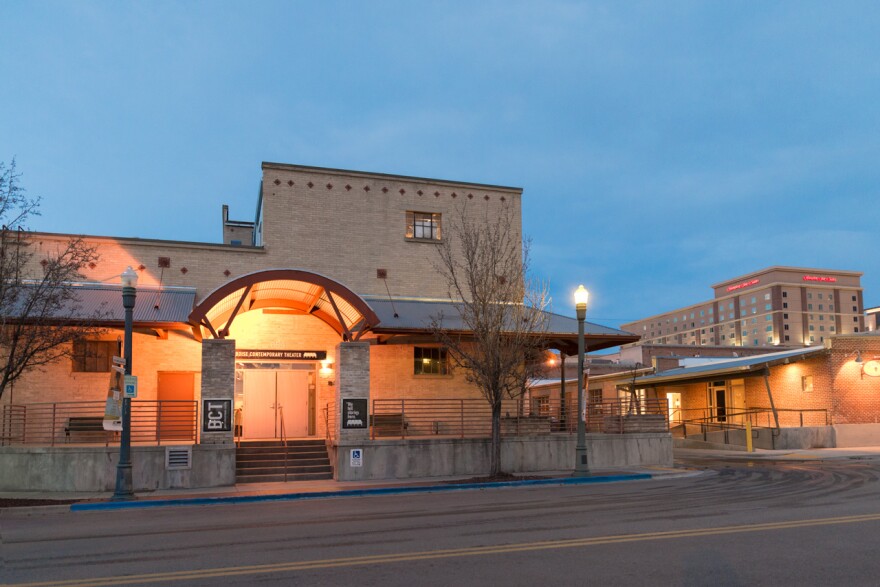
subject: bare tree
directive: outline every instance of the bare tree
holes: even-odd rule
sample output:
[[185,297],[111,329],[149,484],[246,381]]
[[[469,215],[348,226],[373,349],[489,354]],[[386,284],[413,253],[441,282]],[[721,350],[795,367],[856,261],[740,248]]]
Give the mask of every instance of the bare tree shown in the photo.
[[73,341],[96,334],[100,331],[96,324],[99,313],[84,317],[76,292],[69,284],[82,279],[81,268],[98,260],[96,248],[75,237],[38,259],[31,237],[24,227],[31,216],[38,215],[39,198],[29,198],[19,183],[19,176],[14,159],[8,166],[0,162],[0,252],[0,399],[8,386],[29,370],[38,368],[71,354]]
[[535,281],[529,274],[529,245],[520,237],[519,219],[506,203],[499,212],[470,216],[466,206],[459,206],[445,224],[443,240],[438,249],[437,271],[446,279],[450,298],[458,301],[459,316],[433,316],[432,329],[447,349],[454,366],[462,369],[468,382],[476,385],[490,405],[492,417],[490,475],[501,473],[501,421],[503,400],[520,398],[527,388],[528,380],[543,368],[543,352],[546,343],[548,294],[545,284]]

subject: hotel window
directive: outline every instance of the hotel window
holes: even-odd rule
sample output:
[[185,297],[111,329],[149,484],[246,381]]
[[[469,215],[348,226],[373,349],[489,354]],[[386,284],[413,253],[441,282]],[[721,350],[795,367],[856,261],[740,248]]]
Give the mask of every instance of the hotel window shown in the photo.
[[773,326],[771,325],[767,325],[765,329],[766,332],[772,332],[773,330]]
[[751,304],[755,304],[757,300],[756,301],[756,297],[752,296],[754,297],[751,297]]
[[783,303],[783,308],[786,309],[788,308],[788,303],[786,302]]
[[431,213],[408,211],[406,213],[406,238],[417,240],[432,240],[439,241],[441,238],[441,214],[437,213]]
[[447,349],[440,347],[414,347],[414,375],[448,375],[448,362]]
[[771,298],[771,294],[769,293],[765,293],[764,295],[764,299],[765,301],[769,301]]
[[829,304],[828,310],[833,312],[834,310],[834,306],[833,304]]
[[765,306],[765,310],[771,310],[772,308],[772,304],[766,304]]
[[856,306],[853,306],[852,309],[853,312],[858,312],[858,310]]
[[823,294],[821,293],[818,294],[818,299],[823,299]]
[[758,339],[754,339],[753,342],[754,346],[759,346],[759,341]]
[[812,304],[808,304],[808,310],[812,310],[813,309],[813,305]]
[[785,335],[784,339],[786,342],[790,341],[790,337],[789,335]]
[[732,310],[734,306],[733,302],[730,302],[728,305],[728,309]]
[[824,321],[824,315],[819,315],[819,319],[820,321]]
[[815,342],[815,340],[814,336],[810,336],[809,338],[810,342]]
[[810,299],[812,299],[812,293],[810,292],[807,293],[807,298]]
[[789,330],[789,326],[788,324],[784,324],[784,330]]
[[824,311],[824,305],[819,303],[818,308],[820,311]]
[[765,321],[771,321],[773,317],[771,316],[773,315],[769,314],[765,316]]
[[109,372],[111,365],[111,359],[115,352],[117,343],[113,341],[75,341],[73,344],[73,372]]
[[734,319],[734,314],[732,313],[729,314],[729,319]]
[[768,343],[772,343],[773,341],[773,337],[771,336],[767,336],[766,338],[766,342]]
[[788,318],[788,314],[786,313],[783,314],[783,319],[787,320]]
[[835,326],[831,325],[830,327],[829,325],[829,329],[831,332],[835,332]]
[[854,294],[852,297],[852,301],[854,302],[858,299],[857,298]]
[[812,325],[809,325],[809,331],[814,331],[814,325],[810,324]]
[[782,293],[782,297],[785,298],[787,297],[787,293],[789,293],[787,291],[783,291]]

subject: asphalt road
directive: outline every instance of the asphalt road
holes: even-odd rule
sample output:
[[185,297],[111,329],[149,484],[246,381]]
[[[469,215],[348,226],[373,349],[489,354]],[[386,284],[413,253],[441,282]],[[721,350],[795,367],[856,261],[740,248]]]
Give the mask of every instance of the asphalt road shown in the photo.
[[880,585],[880,460],[870,460],[793,462],[691,461],[702,472],[686,478],[565,487],[515,488],[258,504],[168,508],[106,512],[0,515],[1,584],[129,585],[156,584],[197,585],[737,585]]

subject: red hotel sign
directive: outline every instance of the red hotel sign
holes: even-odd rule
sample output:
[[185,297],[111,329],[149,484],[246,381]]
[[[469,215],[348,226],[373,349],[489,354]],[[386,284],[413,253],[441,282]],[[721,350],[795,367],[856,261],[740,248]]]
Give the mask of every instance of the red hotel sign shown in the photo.
[[833,283],[837,281],[837,277],[824,276],[820,276],[804,275],[802,280],[806,281],[823,282]]
[[756,277],[755,279],[735,285],[727,287],[727,291],[730,292],[758,284],[760,280]]

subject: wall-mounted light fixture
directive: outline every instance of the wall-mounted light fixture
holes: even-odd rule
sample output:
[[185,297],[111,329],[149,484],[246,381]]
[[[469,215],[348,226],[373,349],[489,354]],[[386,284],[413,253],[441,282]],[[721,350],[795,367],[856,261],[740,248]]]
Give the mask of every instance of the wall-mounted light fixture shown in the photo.
[[333,366],[333,360],[328,358],[327,360],[321,361],[321,366],[319,370],[319,376],[324,379],[328,379],[332,376],[334,371]]

